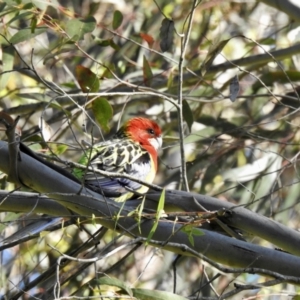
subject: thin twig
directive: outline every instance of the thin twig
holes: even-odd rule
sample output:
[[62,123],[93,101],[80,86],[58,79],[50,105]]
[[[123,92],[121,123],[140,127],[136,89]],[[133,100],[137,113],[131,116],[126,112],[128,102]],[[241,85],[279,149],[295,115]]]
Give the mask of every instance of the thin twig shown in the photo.
[[184,128],[183,124],[184,120],[183,115],[183,68],[184,58],[186,51],[192,26],[192,23],[196,6],[197,6],[197,0],[194,0],[190,15],[187,29],[186,33],[181,40],[181,54],[179,60],[179,67],[178,65],[179,73],[178,96],[178,105],[179,127],[180,144],[181,162],[181,166],[180,170],[181,176],[181,183],[183,187],[183,190],[189,191],[186,166],[185,156],[184,141]]
[[9,167],[8,180],[20,185],[22,184],[20,181],[18,174],[18,168],[19,150],[20,134],[18,134],[17,128],[17,124],[20,118],[19,116],[14,120],[8,115],[4,113],[1,113],[0,118],[0,123],[4,124],[6,128],[6,134],[8,139],[9,157]]

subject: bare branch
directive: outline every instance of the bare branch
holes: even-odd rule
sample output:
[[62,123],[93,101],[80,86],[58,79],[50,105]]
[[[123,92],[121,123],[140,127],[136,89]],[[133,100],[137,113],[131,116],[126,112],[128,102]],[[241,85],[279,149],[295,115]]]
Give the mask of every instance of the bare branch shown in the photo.
[[[300,269],[297,267],[300,263],[300,258],[280,251],[266,248],[230,238],[217,233],[202,229],[204,235],[198,236],[194,236],[194,246],[187,246],[191,244],[186,233],[180,231],[181,225],[166,222],[162,219],[159,223],[157,229],[152,238],[156,243],[165,249],[185,255],[193,255],[186,250],[190,248],[211,260],[223,264],[244,268],[256,268],[282,274],[284,276],[291,276],[300,277]],[[45,193],[57,201],[62,205],[84,216],[90,216],[95,215],[95,220],[105,226],[112,229],[116,229],[116,221],[111,217],[121,212],[119,204],[109,199],[105,199],[100,195],[86,189],[82,189],[82,193],[78,196],[77,192],[82,188],[79,184],[65,177],[53,170],[23,153],[21,153],[22,160],[19,165],[19,176],[22,181],[33,189],[41,193]],[[122,228],[130,228],[130,235],[140,236],[146,239],[153,226],[153,220],[146,220],[138,226],[137,221],[132,218],[118,218],[118,225]],[[0,142],[0,170],[6,173],[9,169],[8,160],[8,145],[4,142]],[[127,216],[129,212],[134,210],[129,201],[125,203],[120,215]]]
[[265,2],[264,3],[277,9],[280,11],[285,12],[289,17],[295,21],[300,21],[300,6],[296,4],[296,1],[286,0],[275,0],[277,1],[271,0],[261,0],[261,2]]
[[190,14],[188,17],[188,24],[186,32],[181,39],[181,54],[180,54],[178,67],[179,71],[179,75],[178,82],[179,80],[178,89],[178,111],[179,119],[178,117],[179,129],[180,145],[181,163],[180,167],[181,175],[181,179],[183,186],[183,190],[189,191],[189,187],[187,178],[186,163],[185,159],[184,138],[184,129],[183,106],[183,65],[186,51],[189,39],[192,26],[193,19],[197,3],[197,0],[194,0],[192,6]]

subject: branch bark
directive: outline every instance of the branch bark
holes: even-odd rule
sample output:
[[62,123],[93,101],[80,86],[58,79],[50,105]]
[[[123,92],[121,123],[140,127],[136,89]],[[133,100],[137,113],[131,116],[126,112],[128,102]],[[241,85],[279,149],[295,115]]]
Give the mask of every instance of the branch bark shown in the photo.
[[[240,206],[237,206],[229,202],[220,200],[209,196],[192,193],[187,193],[183,191],[166,191],[166,204],[176,206],[182,210],[190,212],[197,211],[204,211],[206,210],[201,210],[197,204],[198,203],[204,208],[209,211],[218,211],[224,209],[228,211],[221,219],[224,223],[251,235],[260,237],[282,249],[298,256],[300,256],[300,232],[287,227],[282,224],[271,219],[253,212]],[[159,198],[159,193],[154,193],[146,197],[150,200],[157,202]],[[149,203],[148,206],[154,208],[156,204]],[[197,201],[192,201],[194,199]]]
[[[61,205],[85,217],[90,217],[95,216],[93,220],[112,230],[116,229],[121,231],[126,230],[128,235],[136,237],[141,236],[146,239],[153,226],[154,221],[150,219],[143,220],[138,227],[138,222],[132,217],[128,217],[128,213],[133,211],[136,208],[131,201],[125,203],[122,209],[120,204],[109,199],[105,199],[100,195],[86,189],[79,184],[66,177],[31,157],[23,153],[20,154],[21,159],[18,163],[19,179],[27,186],[38,192],[50,197],[56,201]],[[204,235],[193,237],[195,245],[191,245],[187,234],[181,231],[181,225],[169,221],[161,218],[150,243],[170,251],[184,255],[195,255],[194,251],[209,258],[211,261],[221,263],[232,267],[247,268],[257,268],[262,273],[275,272],[287,276],[293,276],[295,281],[300,281],[300,258],[284,252],[274,250],[231,238],[208,230],[202,229]],[[0,141],[0,170],[6,173],[9,171],[9,155],[7,143]],[[119,213],[123,216],[117,220],[113,217]],[[184,200],[183,195],[178,194],[176,198]],[[6,201],[9,201],[9,195]],[[255,223],[251,226],[257,226]]]
[[278,10],[283,12],[287,14],[289,17],[295,21],[299,22],[300,20],[300,8],[299,1],[297,6],[296,1],[286,0],[275,0],[277,1],[271,0],[261,0],[261,2],[262,2],[277,9]]

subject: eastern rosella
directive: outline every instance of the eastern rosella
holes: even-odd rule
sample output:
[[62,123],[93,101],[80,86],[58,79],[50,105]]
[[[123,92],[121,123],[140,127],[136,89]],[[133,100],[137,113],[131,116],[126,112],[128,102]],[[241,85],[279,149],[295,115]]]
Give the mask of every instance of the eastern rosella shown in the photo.
[[98,170],[130,175],[138,179],[148,183],[152,183],[155,177],[157,170],[157,151],[162,145],[161,129],[157,123],[146,118],[136,117],[127,121],[110,140],[96,144],[92,147],[91,152],[87,151],[85,156],[80,162],[89,166],[93,170],[88,170],[82,175],[85,186],[104,195],[113,199],[118,202],[122,202],[134,197],[135,193],[142,194],[148,191],[148,187],[126,178],[115,178],[105,177],[93,171]]

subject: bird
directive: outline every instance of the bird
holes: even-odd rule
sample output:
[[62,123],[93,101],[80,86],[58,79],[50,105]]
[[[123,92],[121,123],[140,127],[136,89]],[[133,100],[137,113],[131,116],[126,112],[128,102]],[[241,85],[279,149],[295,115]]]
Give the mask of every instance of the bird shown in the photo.
[[85,187],[102,194],[103,196],[111,198],[117,202],[123,202],[137,197],[147,192],[149,188],[142,184],[124,177],[107,177],[95,172],[97,170],[117,173],[121,175],[126,174],[143,181],[147,183],[152,183],[156,175],[158,164],[157,160],[158,156],[158,151],[162,145],[162,131],[159,125],[155,121],[142,117],[135,117],[128,120],[116,133],[111,140],[103,141],[92,146],[78,162],[88,166],[87,170],[78,171],[73,174],[77,177],[81,177]]

